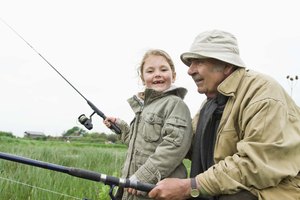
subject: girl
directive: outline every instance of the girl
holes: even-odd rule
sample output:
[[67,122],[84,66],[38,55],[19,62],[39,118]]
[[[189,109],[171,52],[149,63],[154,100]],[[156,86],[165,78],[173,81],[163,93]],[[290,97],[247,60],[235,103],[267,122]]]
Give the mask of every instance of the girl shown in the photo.
[[[122,172],[123,178],[129,178],[136,181],[154,184],[163,179],[168,177],[187,178],[187,171],[182,161],[186,155],[190,147],[192,135],[191,120],[190,112],[183,99],[187,92],[185,88],[173,86],[176,76],[176,74],[173,62],[169,55],[164,51],[156,49],[147,51],[142,60],[139,70],[140,77],[145,87],[144,91],[139,93],[127,100],[135,114],[133,121],[129,125],[124,121],[118,118],[112,117],[108,117],[104,120],[104,124],[110,128],[111,123],[115,123],[121,130],[121,140],[128,145],[127,155]],[[149,199],[145,193],[130,189],[126,189],[122,195],[122,200],[140,200]]]

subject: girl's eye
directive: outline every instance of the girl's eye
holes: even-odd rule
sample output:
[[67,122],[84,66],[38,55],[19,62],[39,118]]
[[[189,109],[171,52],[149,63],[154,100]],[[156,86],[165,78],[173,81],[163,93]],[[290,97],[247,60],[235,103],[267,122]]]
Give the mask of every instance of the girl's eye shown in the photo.
[[163,72],[168,71],[170,70],[166,67],[162,68],[161,71],[165,71]]

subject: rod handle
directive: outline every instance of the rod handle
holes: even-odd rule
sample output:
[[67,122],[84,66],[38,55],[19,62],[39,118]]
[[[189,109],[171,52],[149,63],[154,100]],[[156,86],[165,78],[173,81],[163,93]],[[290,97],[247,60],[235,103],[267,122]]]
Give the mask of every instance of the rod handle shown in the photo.
[[[106,117],[103,112],[100,111],[91,101],[87,100],[88,105],[101,117],[102,117],[105,121]],[[121,130],[113,123],[111,123],[111,126],[109,128],[113,130],[116,134],[121,134]]]

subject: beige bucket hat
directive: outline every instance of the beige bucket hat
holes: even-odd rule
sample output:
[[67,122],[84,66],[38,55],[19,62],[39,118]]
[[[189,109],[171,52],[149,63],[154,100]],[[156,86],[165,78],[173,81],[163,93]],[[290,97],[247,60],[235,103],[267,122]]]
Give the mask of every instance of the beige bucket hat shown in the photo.
[[191,47],[189,52],[183,53],[180,57],[185,65],[190,66],[191,62],[190,60],[193,59],[214,58],[234,65],[240,67],[246,67],[239,55],[239,50],[237,40],[233,34],[224,31],[218,30],[211,30],[199,34],[195,39]]

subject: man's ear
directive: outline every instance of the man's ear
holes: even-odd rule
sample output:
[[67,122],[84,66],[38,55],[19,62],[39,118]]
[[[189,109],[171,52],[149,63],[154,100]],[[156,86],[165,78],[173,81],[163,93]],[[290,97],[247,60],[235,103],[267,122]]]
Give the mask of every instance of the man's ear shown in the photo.
[[225,73],[226,77],[230,75],[236,68],[236,67],[231,64],[227,63],[226,64],[224,70],[224,75]]

